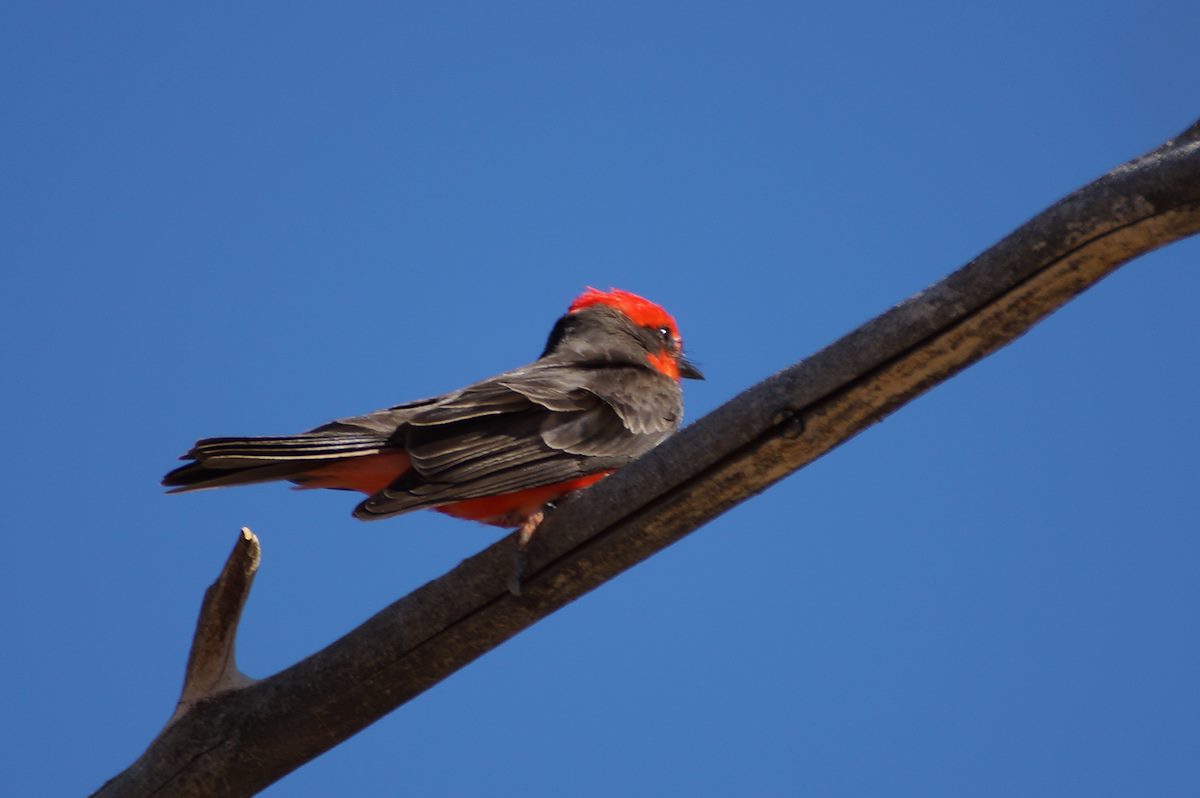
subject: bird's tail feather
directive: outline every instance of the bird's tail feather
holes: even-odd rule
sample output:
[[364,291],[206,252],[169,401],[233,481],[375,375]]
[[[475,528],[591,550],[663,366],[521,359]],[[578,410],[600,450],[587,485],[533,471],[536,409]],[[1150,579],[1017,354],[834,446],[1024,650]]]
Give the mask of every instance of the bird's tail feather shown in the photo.
[[172,493],[288,479],[304,483],[303,475],[333,462],[379,454],[385,448],[386,440],[379,435],[361,431],[313,432],[290,436],[240,438],[226,437],[199,440],[181,459],[194,461],[166,473],[161,483]]

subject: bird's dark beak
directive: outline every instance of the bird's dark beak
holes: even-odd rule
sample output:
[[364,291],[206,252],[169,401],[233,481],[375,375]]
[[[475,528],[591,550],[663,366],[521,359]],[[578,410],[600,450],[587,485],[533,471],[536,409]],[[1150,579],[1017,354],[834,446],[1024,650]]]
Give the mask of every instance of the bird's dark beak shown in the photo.
[[684,356],[681,355],[678,360],[678,364],[680,377],[691,379],[704,380],[705,378],[702,372]]

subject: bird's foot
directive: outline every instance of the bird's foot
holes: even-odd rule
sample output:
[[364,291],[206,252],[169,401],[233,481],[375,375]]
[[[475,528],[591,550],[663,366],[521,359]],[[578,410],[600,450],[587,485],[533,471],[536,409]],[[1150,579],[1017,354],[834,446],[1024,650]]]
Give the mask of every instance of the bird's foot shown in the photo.
[[535,532],[545,516],[544,510],[539,510],[525,519],[518,530],[517,548],[515,553],[513,571],[509,578],[507,586],[510,593],[515,596],[521,596],[521,583],[524,577],[527,562],[526,549]]

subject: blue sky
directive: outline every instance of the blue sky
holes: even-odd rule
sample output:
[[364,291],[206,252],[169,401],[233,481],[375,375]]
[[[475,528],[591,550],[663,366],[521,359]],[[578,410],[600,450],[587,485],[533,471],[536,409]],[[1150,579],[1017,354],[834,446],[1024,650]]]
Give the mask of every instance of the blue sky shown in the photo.
[[[198,604],[244,524],[259,533],[266,553],[238,641],[243,670],[263,677],[305,656],[498,537],[497,530],[424,513],[370,525],[351,520],[352,496],[269,486],[167,498],[156,483],[197,436],[283,433],[458,386],[535,358],[553,321],[584,285],[633,289],[669,306],[709,381],[685,386],[691,420],[938,279],[1062,195],[1185,128],[1200,114],[1194,54],[1200,11],[1194,3],[1079,2],[994,4],[564,3],[90,5],[8,2],[0,12],[0,233],[6,550],[0,570],[3,784],[11,795],[83,795],[134,760],[175,704]],[[1200,534],[1195,303],[1200,245],[1193,239],[1133,263],[1008,347],[786,481],[535,627],[267,791],[267,795],[1195,795],[1200,786]]]

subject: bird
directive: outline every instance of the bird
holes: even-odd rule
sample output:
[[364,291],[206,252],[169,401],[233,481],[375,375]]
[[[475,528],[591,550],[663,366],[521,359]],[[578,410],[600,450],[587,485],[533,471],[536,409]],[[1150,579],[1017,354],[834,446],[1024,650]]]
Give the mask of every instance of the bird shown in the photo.
[[566,496],[590,486],[657,446],[679,428],[683,414],[682,379],[704,379],[704,375],[685,355],[676,320],[659,305],[636,294],[616,288],[605,291],[587,287],[554,324],[541,355],[531,363],[444,394],[326,423],[298,435],[199,439],[180,459],[190,461],[166,474],[161,483],[172,493],[284,480],[303,490],[320,488],[357,491],[367,495],[352,512],[360,520],[375,520],[423,509],[519,531],[518,546],[522,553],[549,508]]

